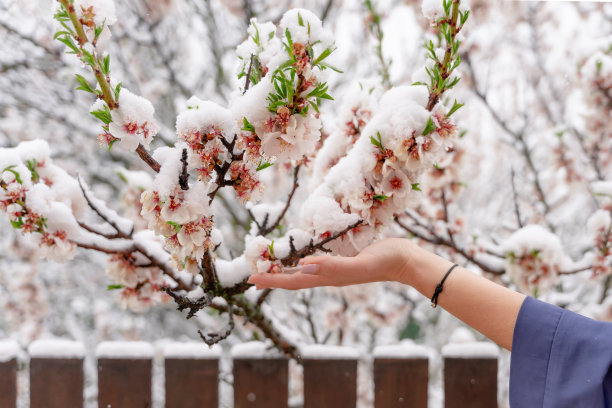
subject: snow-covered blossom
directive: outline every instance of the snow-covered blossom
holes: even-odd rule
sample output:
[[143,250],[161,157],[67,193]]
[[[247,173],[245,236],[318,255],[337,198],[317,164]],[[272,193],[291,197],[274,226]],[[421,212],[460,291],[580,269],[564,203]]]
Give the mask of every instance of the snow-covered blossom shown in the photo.
[[54,261],[63,262],[73,257],[75,246],[73,240],[80,237],[80,229],[75,217],[83,214],[86,204],[76,181],[63,170],[52,163],[49,154],[49,146],[44,140],[20,143],[16,148],[0,148],[0,166],[3,170],[0,174],[0,210],[6,212],[14,228],[19,229],[25,234],[30,234],[38,245],[42,256]]
[[279,273],[282,272],[282,265],[279,261],[275,259],[274,248],[274,242],[262,236],[257,236],[251,238],[246,244],[244,255],[246,261],[251,267],[253,272]]
[[[237,48],[242,60],[240,78],[250,72],[250,86],[246,93],[235,100],[232,107],[236,121],[242,130],[237,143],[245,149],[245,159],[258,162],[263,154],[267,161],[274,160],[281,162],[298,161],[313,152],[320,137],[321,122],[318,117],[317,98],[332,99],[326,92],[323,71],[327,66],[322,62],[331,51],[332,43],[330,34],[323,29],[321,21],[310,11],[295,9],[285,13],[280,24],[282,40],[274,37],[275,31],[269,23],[262,25],[253,20],[250,30],[251,36]],[[245,50],[250,50],[251,54],[248,65],[251,69],[247,69]],[[266,32],[267,39],[261,39]]]
[[569,263],[565,254],[559,237],[538,225],[528,225],[512,234],[502,245],[506,258],[506,270],[509,276],[513,279],[519,290],[532,295],[536,295],[545,291],[555,284],[561,271]]
[[[106,48],[106,45],[111,36],[109,26],[113,25],[117,20],[115,9],[115,5],[113,0],[75,0],[72,5],[75,13],[82,25],[86,36],[89,41],[96,45],[96,48],[100,51]],[[96,30],[102,28],[96,38]]]
[[587,231],[594,244],[595,251],[592,257],[593,263],[592,268],[594,276],[606,276],[612,273],[612,219],[610,210],[599,209],[589,217],[587,224]]
[[[456,128],[448,117],[439,112],[432,114],[425,109],[428,95],[422,87],[398,87],[386,92],[382,97],[377,111],[362,132],[360,137],[345,157],[329,170],[322,185],[315,189],[302,208],[307,209],[324,196],[337,206],[344,213],[358,216],[364,223],[348,233],[341,253],[350,254],[360,250],[376,236],[376,232],[391,221],[395,213],[406,208],[411,200],[413,191],[418,189],[418,181],[421,174],[432,167],[437,158],[443,153],[456,132]],[[322,215],[306,210],[301,215],[301,226],[318,231],[325,228],[327,220],[333,217],[340,221],[337,211],[328,211]],[[354,223],[346,219],[341,230]],[[364,238],[357,238],[362,233]]]
[[140,96],[136,95],[124,88],[121,88],[118,101],[119,107],[111,111],[112,122],[109,125],[109,132],[116,138],[120,139],[120,145],[127,150],[134,151],[140,143],[147,148],[160,129],[154,117],[154,108],[150,101]]

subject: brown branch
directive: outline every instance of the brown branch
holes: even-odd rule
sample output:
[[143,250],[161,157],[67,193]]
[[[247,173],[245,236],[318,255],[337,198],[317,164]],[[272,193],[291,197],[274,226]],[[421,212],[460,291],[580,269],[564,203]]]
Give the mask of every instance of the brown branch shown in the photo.
[[159,172],[161,168],[160,164],[148,153],[142,144],[139,144],[136,150],[136,152],[143,161],[152,169],[156,172],[159,173]]
[[235,303],[235,305],[241,309],[248,321],[254,325],[262,332],[264,336],[272,341],[276,348],[299,363],[301,363],[301,357],[297,352],[297,348],[284,338],[273,326],[270,320],[266,318],[258,307],[254,307],[250,302],[243,297],[237,297]]
[[94,244],[89,244],[81,243],[74,241],[72,241],[76,246],[81,248],[93,250],[104,253],[109,254],[129,254],[133,253],[136,249],[135,246],[133,246],[123,251],[112,250],[110,249],[104,248]]
[[120,233],[119,235],[118,233],[112,234],[107,234],[95,229],[95,228],[88,225],[80,221],[78,221],[78,225],[85,230],[92,233],[103,237],[110,240],[119,238],[123,238]]
[[357,222],[334,234],[322,240],[315,244],[312,238],[308,246],[296,251],[292,244],[290,254],[280,260],[284,266],[294,266],[301,259],[314,253],[318,250],[329,252],[329,251],[324,245],[342,236],[363,223],[363,220],[358,220]]
[[245,88],[243,92],[243,96],[246,93],[249,88],[250,84],[250,79],[253,63],[254,58],[255,58],[253,54],[251,54],[250,61],[247,73],[246,75]]
[[181,312],[186,309],[189,309],[186,319],[190,319],[200,310],[212,303],[212,298],[206,294],[198,299],[193,300],[185,296],[178,295],[175,291],[167,287],[163,287],[161,290],[166,293],[174,300],[177,305],[177,310]]
[[208,346],[212,346],[220,342],[230,336],[232,332],[235,327],[233,307],[231,303],[228,303],[228,312],[229,316],[228,327],[225,332],[221,333],[211,333],[203,334],[201,330],[197,330],[200,337]]
[[185,191],[189,189],[188,178],[187,165],[188,167],[187,154],[187,150],[185,147],[182,151],[181,161],[182,163],[182,168],[181,172],[179,176],[179,184],[181,188],[181,190]]

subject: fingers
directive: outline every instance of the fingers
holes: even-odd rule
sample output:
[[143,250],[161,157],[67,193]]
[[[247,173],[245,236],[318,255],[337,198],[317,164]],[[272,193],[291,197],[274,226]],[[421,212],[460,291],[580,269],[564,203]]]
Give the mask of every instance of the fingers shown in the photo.
[[[299,262],[305,270],[310,265],[316,264],[320,267],[315,273],[322,276],[335,276],[337,277],[351,273],[355,269],[357,261],[354,257],[330,256],[323,255],[321,256],[311,256],[303,259]],[[301,273],[312,273],[309,271],[304,271]]]
[[293,290],[309,288],[330,285],[330,283],[326,277],[314,274],[304,274],[300,273],[290,274],[276,273],[278,274],[262,273],[257,273],[249,277],[248,282],[252,284],[255,284],[258,289],[263,288],[277,288]]

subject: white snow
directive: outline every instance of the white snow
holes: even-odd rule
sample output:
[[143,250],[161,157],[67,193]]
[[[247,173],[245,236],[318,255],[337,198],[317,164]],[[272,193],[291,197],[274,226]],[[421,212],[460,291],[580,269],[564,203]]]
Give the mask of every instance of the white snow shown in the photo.
[[233,346],[231,350],[231,355],[233,359],[264,359],[285,358],[279,351],[275,349],[271,343],[268,342],[252,341]]
[[300,352],[303,358],[314,360],[320,359],[325,360],[332,360],[336,359],[343,360],[358,360],[360,357],[360,353],[358,349],[350,347],[319,344],[313,344],[311,345],[305,345],[300,348]]
[[218,359],[221,354],[220,346],[216,345],[210,348],[205,344],[201,342],[174,342],[165,345],[163,349],[164,357],[167,359]]
[[83,189],[83,193],[101,215],[111,224],[119,229],[119,231],[125,235],[131,234],[134,228],[134,223],[130,220],[122,217],[115,211],[109,208],[106,204],[106,202],[94,196],[88,185],[83,178],[79,174],[78,178],[79,182]]
[[0,343],[0,363],[7,362],[17,357],[21,349],[19,345],[16,341],[12,340],[2,340]]
[[375,358],[398,359],[416,359],[429,358],[431,351],[428,347],[420,345],[405,343],[400,344],[377,346],[373,352]]
[[85,356],[85,348],[82,343],[65,339],[43,339],[32,342],[28,348],[28,352],[32,358],[64,358],[83,359]]
[[146,342],[138,341],[107,341],[99,344],[96,349],[96,357],[101,358],[118,359],[122,358],[129,359],[152,359],[154,354],[154,349],[152,345]]
[[499,347],[492,343],[486,342],[470,342],[466,343],[453,343],[445,345],[442,349],[442,353],[443,357],[448,358],[498,358],[499,354]]

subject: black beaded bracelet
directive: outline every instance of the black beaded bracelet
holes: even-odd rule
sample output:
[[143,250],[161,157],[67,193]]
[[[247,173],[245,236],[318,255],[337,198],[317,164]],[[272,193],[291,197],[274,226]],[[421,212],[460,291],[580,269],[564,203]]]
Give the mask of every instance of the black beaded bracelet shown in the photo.
[[439,294],[443,291],[443,285],[445,281],[453,269],[459,265],[455,264],[450,267],[450,268],[437,286],[431,299],[431,306],[434,308],[438,307],[437,306]]

